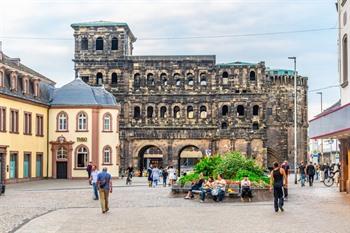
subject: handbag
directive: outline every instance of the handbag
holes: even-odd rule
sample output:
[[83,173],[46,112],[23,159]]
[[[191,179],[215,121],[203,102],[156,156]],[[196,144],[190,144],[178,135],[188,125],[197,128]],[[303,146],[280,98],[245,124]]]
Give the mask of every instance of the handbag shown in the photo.
[[216,188],[212,190],[211,193],[212,196],[217,196],[219,193],[219,188]]

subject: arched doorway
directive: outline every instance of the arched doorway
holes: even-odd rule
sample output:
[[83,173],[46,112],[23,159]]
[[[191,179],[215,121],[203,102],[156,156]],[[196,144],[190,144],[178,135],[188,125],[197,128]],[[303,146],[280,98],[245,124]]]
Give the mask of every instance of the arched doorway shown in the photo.
[[194,167],[199,161],[203,156],[203,154],[201,150],[197,147],[192,145],[187,145],[189,146],[186,146],[180,150],[178,160],[178,168],[179,174],[183,174],[194,169]]
[[139,158],[138,166],[141,172],[144,171],[146,171],[148,167],[152,164],[152,166],[157,166],[159,169],[162,165],[163,167],[163,152],[156,146],[150,145],[142,148],[139,152],[138,158]]

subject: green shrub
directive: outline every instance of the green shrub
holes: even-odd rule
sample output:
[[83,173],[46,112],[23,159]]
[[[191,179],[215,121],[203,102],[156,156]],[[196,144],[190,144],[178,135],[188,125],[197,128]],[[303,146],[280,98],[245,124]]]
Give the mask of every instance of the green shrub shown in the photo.
[[188,173],[184,176],[180,177],[179,181],[181,186],[185,186],[184,185],[192,182],[199,179],[199,173]]
[[194,171],[198,174],[203,173],[204,176],[212,176],[214,172],[214,171],[217,167],[222,161],[222,158],[219,156],[212,156],[210,157],[205,157],[200,160],[195,166]]
[[269,178],[267,176],[263,175],[257,174],[251,171],[243,169],[240,169],[237,173],[236,177],[235,175],[235,180],[240,181],[245,177],[248,177],[251,182],[255,182],[260,183],[258,182],[262,181],[266,184],[270,183],[269,182]]

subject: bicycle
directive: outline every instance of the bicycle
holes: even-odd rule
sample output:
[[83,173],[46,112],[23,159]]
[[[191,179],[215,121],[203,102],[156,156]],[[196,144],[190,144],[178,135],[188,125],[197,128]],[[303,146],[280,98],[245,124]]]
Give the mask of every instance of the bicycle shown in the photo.
[[334,184],[335,180],[335,178],[334,177],[336,173],[339,173],[340,175],[339,170],[335,171],[336,172],[332,171],[331,171],[328,177],[323,180],[324,185],[328,187],[330,187]]

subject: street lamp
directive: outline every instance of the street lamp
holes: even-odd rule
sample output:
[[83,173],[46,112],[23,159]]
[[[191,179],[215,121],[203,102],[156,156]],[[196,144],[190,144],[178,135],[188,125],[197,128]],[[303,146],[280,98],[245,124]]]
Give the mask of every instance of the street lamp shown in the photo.
[[[321,102],[320,103],[321,114],[323,111],[323,92],[317,92],[315,93],[320,95]],[[321,162],[324,163],[323,143],[323,139],[321,137]]]
[[297,82],[296,63],[296,57],[288,57],[288,59],[290,59],[294,61],[294,164],[295,180],[295,184],[297,184]]

